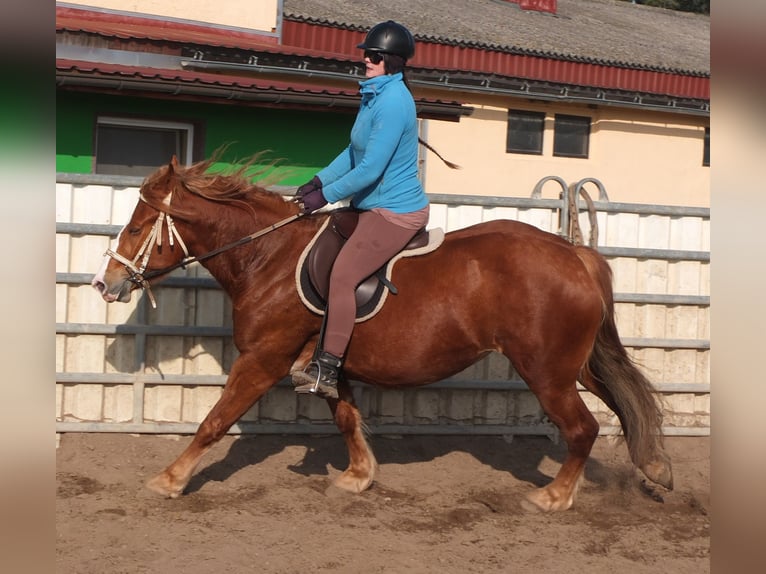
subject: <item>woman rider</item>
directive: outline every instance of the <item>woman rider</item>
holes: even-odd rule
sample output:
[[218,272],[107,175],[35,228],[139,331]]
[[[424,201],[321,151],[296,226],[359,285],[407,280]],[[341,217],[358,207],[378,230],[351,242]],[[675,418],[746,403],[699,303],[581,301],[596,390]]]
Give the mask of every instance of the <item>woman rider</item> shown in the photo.
[[356,228],[339,253],[331,272],[325,331],[314,358],[304,370],[293,373],[292,380],[297,393],[312,393],[325,398],[338,398],[337,382],[355,323],[356,313],[355,289],[359,283],[377,270],[406,245],[416,232],[427,224],[429,216],[429,201],[418,178],[418,128],[414,101],[404,76],[405,63],[415,54],[415,39],[405,26],[389,20],[371,28],[362,44],[356,46],[364,51],[367,78],[360,82],[361,104],[350,134],[350,144],[331,163],[298,189],[296,197],[303,205],[303,213],[311,213],[330,203],[349,198],[353,207],[361,211]]

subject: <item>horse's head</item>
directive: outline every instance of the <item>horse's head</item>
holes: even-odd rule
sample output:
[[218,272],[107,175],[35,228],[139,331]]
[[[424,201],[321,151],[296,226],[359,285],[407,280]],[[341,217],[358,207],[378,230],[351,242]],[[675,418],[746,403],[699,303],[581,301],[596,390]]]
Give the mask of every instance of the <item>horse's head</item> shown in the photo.
[[132,291],[140,287],[146,289],[154,306],[154,300],[149,287],[149,280],[165,275],[164,270],[169,270],[188,257],[188,252],[169,212],[171,201],[178,182],[177,172],[179,167],[174,156],[169,165],[162,167],[146,178],[141,187],[140,198],[128,224],[120,231],[114,248],[106,251],[103,264],[92,280],[91,285],[98,290],[106,302],[130,302]]
[[[228,175],[208,170],[216,160],[215,156],[187,167],[179,166],[175,158],[146,178],[141,187],[139,201],[128,224],[119,233],[115,248],[105,251],[106,259],[90,283],[107,302],[129,302],[133,290],[140,287],[146,290],[153,305],[154,301],[149,285],[177,268],[192,262],[210,261],[205,264],[210,271],[212,257],[266,234],[299,217],[300,211],[296,203],[286,201],[279,195],[252,183],[246,172],[257,159],[257,155]],[[246,265],[239,250],[237,260],[242,268]],[[227,274],[231,272],[231,265],[220,264]],[[195,257],[190,256],[189,249],[195,251]]]

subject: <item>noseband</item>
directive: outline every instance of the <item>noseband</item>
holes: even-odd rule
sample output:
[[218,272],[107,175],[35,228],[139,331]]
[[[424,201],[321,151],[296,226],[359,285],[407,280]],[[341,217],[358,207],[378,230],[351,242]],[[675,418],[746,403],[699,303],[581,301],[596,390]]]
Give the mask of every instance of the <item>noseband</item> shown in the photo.
[[[186,266],[190,259],[188,250],[175,225],[170,215],[163,211],[159,211],[158,216],[149,234],[134,258],[130,260],[111,249],[107,249],[106,255],[123,264],[129,273],[128,281],[137,285],[146,291],[153,308],[156,308],[156,301],[146,278],[145,273],[153,247],[162,245],[162,234],[163,222],[167,222],[168,232],[168,242],[170,247],[174,247],[174,237],[184,251],[184,257],[178,266]],[[141,258],[141,264],[137,267],[136,262]],[[143,196],[139,198],[148,204]]]
[[[150,287],[149,280],[153,278],[170,272],[178,268],[183,268],[192,263],[202,261],[229,249],[245,244],[282,226],[300,217],[301,213],[296,214],[279,221],[264,229],[200,256],[191,256],[170,215],[162,210],[158,210],[158,216],[150,232],[132,261],[109,248],[104,254],[124,265],[129,274],[128,280],[146,291],[153,308],[156,308],[156,301]],[[168,243],[172,249],[175,238],[185,254],[181,261],[170,266],[145,273],[153,247],[162,245],[162,232],[163,222],[167,222],[168,232]],[[152,207],[141,194],[140,199]],[[140,267],[135,263],[141,258]]]

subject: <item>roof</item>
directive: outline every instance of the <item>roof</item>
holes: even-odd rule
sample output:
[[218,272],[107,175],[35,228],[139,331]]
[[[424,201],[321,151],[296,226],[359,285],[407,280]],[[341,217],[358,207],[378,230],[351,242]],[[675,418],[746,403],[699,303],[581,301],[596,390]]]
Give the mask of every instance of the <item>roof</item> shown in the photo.
[[[307,57],[328,62],[351,59],[322,50],[298,49],[281,46],[276,35],[255,31],[236,29],[98,9],[56,5],[56,33],[72,36],[57,38],[56,80],[58,87],[68,89],[113,90],[163,94],[176,98],[211,99],[238,103],[257,102],[277,107],[327,107],[357,111],[359,103],[358,88],[346,75],[342,84],[316,76],[309,78],[306,74],[291,77],[290,81],[253,75],[254,67],[244,73],[241,67],[224,63],[211,66],[184,55],[194,46],[224,48],[237,52],[271,54],[278,58]],[[460,102],[429,98],[415,98],[419,116],[453,121],[474,111]],[[82,36],[100,36],[100,41],[78,39]]]
[[66,84],[65,77],[91,75],[121,77],[124,83],[133,80],[137,81],[156,80],[174,82],[180,85],[191,85],[195,84],[213,86],[228,90],[243,89],[266,90],[277,93],[311,94],[333,96],[340,98],[352,98],[358,106],[358,92],[350,90],[346,90],[317,83],[276,81],[272,79],[266,80],[253,77],[234,75],[226,75],[174,69],[167,69],[68,59],[58,58],[55,66],[60,73],[59,84]]
[[[168,94],[175,98],[213,98],[239,104],[257,102],[277,107],[286,106],[315,107],[319,106],[357,111],[359,103],[358,91],[336,87],[321,82],[285,81],[232,74],[208,73],[192,70],[162,68],[56,58],[57,86],[64,87],[151,92],[155,94]],[[420,116],[452,120],[472,112],[472,108],[463,106],[459,102],[417,98],[416,105]]]
[[[648,32],[637,23],[648,19],[657,26],[673,24],[670,19],[679,17],[693,32],[682,44],[691,49],[696,38],[709,54],[709,42],[700,31],[709,31],[709,18],[663,10],[635,11],[647,8],[613,0],[559,0],[559,14],[528,12],[505,0],[441,0],[438,11],[427,0],[387,0],[383,11],[380,2],[357,3],[350,0],[283,0],[284,18],[280,34],[170,20],[132,13],[56,5],[58,85],[68,90],[77,85],[98,88],[138,89],[169,93],[168,85],[191,97],[223,97],[237,101],[267,101],[277,105],[298,105],[352,106],[357,81],[364,78],[357,46],[370,26],[385,17],[399,20],[413,30],[420,44],[409,66],[411,85],[455,93],[459,99],[467,91],[705,114],[709,113],[709,72],[660,66],[660,55],[671,48],[644,51],[642,61],[603,60],[605,52],[615,55],[635,38],[626,33],[614,49],[606,45],[608,17],[621,16],[616,30],[636,28],[639,36]],[[473,111],[457,101],[418,98],[420,116],[454,120]],[[588,35],[592,27],[602,32],[601,42],[573,40]],[[557,38],[552,47],[570,51],[543,51],[543,38]],[[566,16],[575,4],[584,7],[574,16]],[[460,19],[468,6],[476,17]],[[649,45],[659,46],[657,37],[642,40]],[[595,43],[602,52],[585,49]],[[664,34],[676,41],[679,34]],[[573,41],[564,46],[568,33]]]
[[[454,45],[419,41],[415,55],[407,65],[410,85],[462,92],[478,92],[595,104],[610,104],[645,107],[644,97],[664,99],[649,105],[653,108],[706,114],[709,107],[710,81],[708,76],[694,73],[678,73],[649,67],[608,65],[583,59],[547,57],[510,49],[502,51],[466,45]],[[327,46],[338,52],[342,51],[342,59],[359,59],[359,50],[355,47],[364,40],[365,32],[344,26],[285,20],[283,27],[283,42],[287,45],[309,50]],[[224,60],[232,56],[220,53],[204,57]],[[318,60],[311,65],[322,66]],[[308,63],[311,58],[301,58]]]
[[[283,0],[284,19],[322,24],[364,31],[379,21],[391,19],[406,25],[419,41],[515,52],[558,59],[590,62],[629,68],[645,68],[676,73],[710,75],[710,16],[674,11],[617,0],[557,0],[557,14],[523,10],[516,3],[500,0],[371,0],[364,2],[353,0]],[[417,52],[412,64],[417,65]]]

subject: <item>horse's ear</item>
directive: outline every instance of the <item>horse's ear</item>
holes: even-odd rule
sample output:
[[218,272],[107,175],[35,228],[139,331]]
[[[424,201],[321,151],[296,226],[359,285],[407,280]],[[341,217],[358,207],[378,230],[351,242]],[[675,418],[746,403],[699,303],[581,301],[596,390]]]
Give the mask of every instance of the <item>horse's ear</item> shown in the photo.
[[164,206],[169,207],[171,201],[178,170],[179,166],[176,155],[174,153],[168,165],[167,171],[162,178],[165,183],[167,190],[166,194],[161,201]]
[[179,164],[177,158],[174,153],[171,158],[169,165],[168,163],[167,170],[165,176],[168,179],[174,179],[179,171]]

